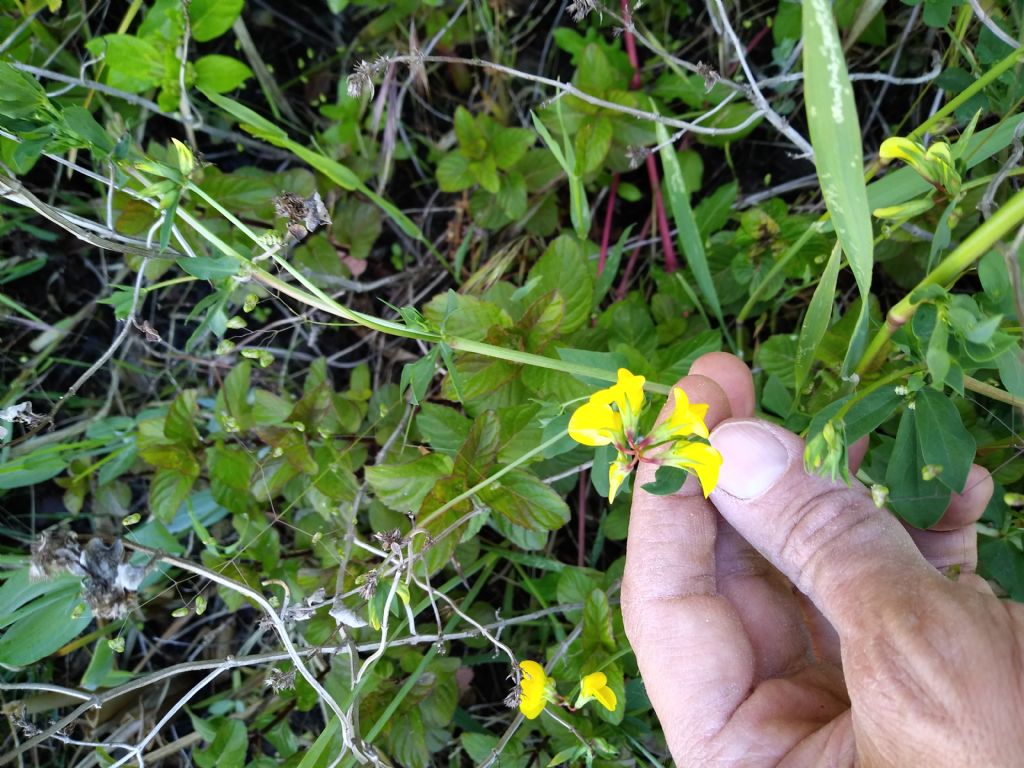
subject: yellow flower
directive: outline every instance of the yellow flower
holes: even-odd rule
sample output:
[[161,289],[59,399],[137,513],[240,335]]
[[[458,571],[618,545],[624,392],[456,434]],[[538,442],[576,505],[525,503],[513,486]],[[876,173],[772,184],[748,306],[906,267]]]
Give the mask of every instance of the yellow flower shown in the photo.
[[519,709],[526,718],[531,720],[537,718],[543,710],[551,697],[554,680],[548,677],[540,664],[531,660],[524,660],[518,663],[523,674],[520,683],[520,700]]
[[594,672],[585,676],[581,680],[581,691],[575,705],[577,709],[592,700],[597,700],[606,710],[615,711],[617,704],[617,698],[615,693],[607,683],[607,675],[602,672]]
[[631,463],[628,458],[621,451],[609,466],[609,503],[613,502],[621,485],[630,474],[632,467]]
[[961,179],[949,143],[943,140],[934,141],[926,150],[919,142],[902,137],[891,137],[884,141],[879,150],[879,157],[883,160],[899,159],[905,162],[932,185],[942,189],[950,196],[954,196],[960,191]]
[[623,432],[623,424],[621,415],[612,410],[609,406],[591,401],[580,406],[572,415],[568,428],[569,434],[575,441],[588,446],[598,446],[607,445],[620,438]]
[[614,443],[621,446],[626,444],[626,432],[635,430],[638,418],[644,402],[643,386],[645,382],[645,377],[634,375],[625,369],[618,369],[616,384],[593,394],[586,403],[577,408],[570,420],[568,431],[573,440],[588,446],[600,446]]
[[697,435],[703,438],[708,438],[709,434],[705,421],[709,406],[705,404],[690,404],[688,397],[684,390],[678,387],[672,387],[674,408],[666,424],[674,437],[685,437],[691,435]]
[[674,444],[662,458],[660,463],[677,467],[696,473],[706,499],[717,484],[722,461],[721,454],[713,447],[704,443],[681,440]]

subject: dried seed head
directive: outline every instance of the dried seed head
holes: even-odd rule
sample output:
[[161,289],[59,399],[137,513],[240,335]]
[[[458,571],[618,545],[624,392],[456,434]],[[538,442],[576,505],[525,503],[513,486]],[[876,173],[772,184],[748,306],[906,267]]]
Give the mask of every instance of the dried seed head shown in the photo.
[[363,577],[363,583],[359,591],[360,596],[367,601],[371,600],[376,593],[378,586],[379,576],[377,570],[374,569],[367,572]]
[[366,94],[372,99],[375,92],[373,78],[378,75],[386,68],[388,61],[384,56],[379,56],[372,62],[364,60],[359,62],[348,79],[347,86],[348,95],[353,98],[359,98]]
[[514,685],[505,698],[503,702],[508,709],[516,709],[519,707],[521,700],[521,687],[517,684]]
[[709,65],[702,62],[698,62],[697,67],[698,73],[704,80],[705,88],[706,92],[710,92],[713,87],[717,82],[720,76],[714,68]]
[[311,233],[332,223],[326,207],[319,193],[315,190],[312,195],[306,198],[290,192],[285,192],[273,199],[275,210],[278,215],[288,219],[288,231],[297,240],[301,241]]
[[626,151],[626,158],[629,163],[631,169],[636,169],[645,162],[649,152],[648,148],[636,146],[629,146]]
[[400,548],[404,546],[407,542],[400,529],[396,528],[390,531],[374,533],[373,538],[379,542],[384,550],[390,552],[396,547]]
[[567,10],[572,20],[576,23],[580,22],[596,9],[596,4],[595,0],[573,0],[569,4]]
[[36,581],[51,578],[67,571],[75,572],[79,565],[80,550],[76,533],[67,527],[58,525],[42,531],[31,546],[30,570],[29,575],[31,579]]
[[272,689],[274,693],[278,694],[285,690],[290,690],[294,688],[296,676],[296,670],[293,669],[287,672],[283,672],[275,668],[268,673],[263,683]]

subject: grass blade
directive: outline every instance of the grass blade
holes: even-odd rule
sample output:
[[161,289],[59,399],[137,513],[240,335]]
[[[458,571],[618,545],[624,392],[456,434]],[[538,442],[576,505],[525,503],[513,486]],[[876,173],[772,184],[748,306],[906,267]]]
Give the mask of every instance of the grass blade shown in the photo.
[[717,293],[703,246],[703,241],[690,204],[683,176],[674,147],[670,140],[666,127],[660,123],[655,126],[665,178],[664,190],[668,200],[679,236],[679,242],[692,271],[705,303],[709,307],[721,326],[725,326]]
[[804,320],[798,340],[794,364],[795,391],[794,402],[799,400],[799,395],[808,376],[818,347],[827,330],[831,316],[841,258],[840,246],[838,242],[833,250],[809,305]]
[[862,301],[861,313],[843,367],[845,375],[859,359],[867,338],[867,323],[873,261],[873,233],[864,178],[860,125],[836,26],[828,0],[805,0],[803,22],[804,48],[803,57],[806,109],[818,177],[827,208],[832,217],[839,241],[856,281]]

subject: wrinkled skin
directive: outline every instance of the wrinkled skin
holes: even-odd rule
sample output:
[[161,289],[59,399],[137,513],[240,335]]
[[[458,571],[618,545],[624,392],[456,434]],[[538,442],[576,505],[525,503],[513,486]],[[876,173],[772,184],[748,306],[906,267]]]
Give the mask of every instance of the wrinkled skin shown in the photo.
[[[988,472],[975,465],[962,494],[954,496],[941,520],[927,532],[906,528],[887,511],[877,509],[860,482],[850,488],[803,472],[801,439],[779,427],[754,419],[754,392],[749,369],[735,357],[717,352],[699,359],[680,383],[692,402],[708,402],[711,440],[724,457],[721,485],[705,502],[693,478],[674,496],[656,497],[639,490],[654,474],[646,465],[635,479],[622,600],[623,617],[649,695],[678,766],[1024,766],[1024,605],[998,600],[984,580],[974,574],[977,558],[973,523],[980,517],[994,488]],[[866,446],[851,446],[851,464],[858,465]],[[782,475],[758,491],[770,477],[771,456]]]

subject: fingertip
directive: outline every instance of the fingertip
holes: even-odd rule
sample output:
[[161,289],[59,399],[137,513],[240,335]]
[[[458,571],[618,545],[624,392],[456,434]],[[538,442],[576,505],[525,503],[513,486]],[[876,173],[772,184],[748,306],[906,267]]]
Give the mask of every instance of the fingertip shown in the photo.
[[936,531],[948,531],[973,525],[983,514],[994,492],[994,482],[989,471],[980,465],[974,464],[970,468],[963,492],[953,493],[946,511],[938,522],[929,529]]
[[852,474],[856,474],[866,454],[869,444],[869,436],[864,436],[848,446],[848,465]]
[[745,418],[755,415],[755,395],[752,375],[747,364],[736,356],[725,352],[712,352],[701,356],[691,365],[690,374],[703,376],[716,381],[727,397],[731,410],[731,415],[736,418]]
[[[676,386],[684,390],[690,402],[694,404],[708,404],[708,411],[705,422],[710,429],[720,422],[732,416],[731,402],[726,391],[720,385],[718,381],[704,375],[691,373],[678,381]],[[673,396],[670,395],[658,418],[659,422],[665,419],[672,411],[675,406]]]

